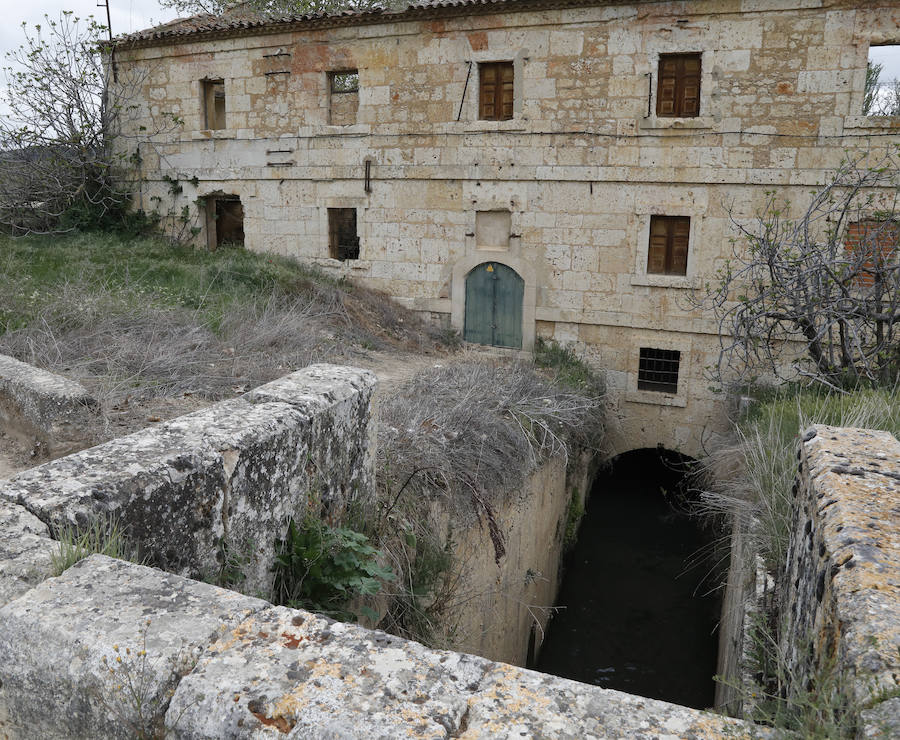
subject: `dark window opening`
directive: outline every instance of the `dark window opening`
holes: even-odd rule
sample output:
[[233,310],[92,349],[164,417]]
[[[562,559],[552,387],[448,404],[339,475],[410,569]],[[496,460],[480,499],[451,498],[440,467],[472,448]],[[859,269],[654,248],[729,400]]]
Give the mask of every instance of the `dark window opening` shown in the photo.
[[493,62],[479,64],[480,104],[479,118],[483,120],[509,120],[513,118],[514,67],[512,62]]
[[690,217],[657,216],[651,216],[650,225],[647,270],[647,274],[686,275],[690,229]]
[[649,348],[640,348],[638,381],[637,386],[639,390],[644,390],[668,393],[677,393],[680,358],[680,351]]
[[356,70],[333,72],[329,73],[329,92],[330,96],[329,109],[329,119],[331,125],[351,125],[356,123],[359,103],[359,76]]
[[206,201],[207,215],[207,245],[210,250],[225,246],[243,246],[245,241],[244,226],[244,214],[242,205],[238,196],[225,195],[227,196],[209,196]]
[[896,75],[892,75],[887,70],[894,68],[896,60],[900,54],[900,45],[891,44],[889,45],[874,45],[869,47],[865,83],[865,92],[863,106],[863,114],[869,116],[900,116],[900,80]]
[[656,112],[659,117],[695,117],[699,115],[701,62],[701,53],[689,54],[664,54],[659,57],[657,100]]
[[359,258],[359,238],[357,232],[357,214],[355,208],[328,208],[329,224],[329,257],[343,261],[348,260],[354,260]]
[[205,130],[220,130],[226,128],[226,118],[225,91],[224,80],[201,80],[201,87],[203,110],[203,124]]

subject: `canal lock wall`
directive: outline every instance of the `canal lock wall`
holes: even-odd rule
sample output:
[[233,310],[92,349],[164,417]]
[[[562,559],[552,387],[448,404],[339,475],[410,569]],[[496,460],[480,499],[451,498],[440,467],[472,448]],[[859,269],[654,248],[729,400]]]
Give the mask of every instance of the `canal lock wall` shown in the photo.
[[[603,736],[613,733],[634,737],[750,735],[745,724],[691,709],[533,672],[509,664],[459,652],[430,650],[418,644],[203,583],[194,578],[220,566],[217,556],[223,537],[253,544],[244,590],[266,589],[273,542],[290,515],[340,510],[373,486],[372,375],[364,371],[321,365],[295,373],[235,399],[46,464],[0,482],[0,738],[122,737],[153,730],[175,737],[397,737]],[[496,513],[506,529],[506,571],[497,568],[482,529],[471,527],[458,546],[489,562],[486,570],[470,561],[470,589],[486,598],[459,633],[470,641],[467,647],[519,662],[528,642],[516,631],[487,625],[495,618],[528,625],[544,623],[533,606],[553,603],[556,570],[571,497],[586,492],[587,467],[552,460]],[[138,536],[142,549],[167,565],[167,571],[94,555],[56,577],[49,577],[58,528],[114,515]],[[519,597],[510,589],[518,582],[527,587]]]
[[824,674],[840,679],[852,705],[860,711],[857,737],[900,737],[900,444],[891,434],[881,431],[814,425],[804,433],[798,445],[797,473],[792,490],[794,505],[785,571],[770,575],[740,529],[736,527],[731,545],[731,562],[720,632],[719,674],[726,679],[717,685],[716,707],[739,715],[747,698],[740,687],[749,685],[748,667],[753,638],[750,628],[757,617],[774,613],[778,627],[777,649],[788,677],[786,698],[793,699],[819,682]]

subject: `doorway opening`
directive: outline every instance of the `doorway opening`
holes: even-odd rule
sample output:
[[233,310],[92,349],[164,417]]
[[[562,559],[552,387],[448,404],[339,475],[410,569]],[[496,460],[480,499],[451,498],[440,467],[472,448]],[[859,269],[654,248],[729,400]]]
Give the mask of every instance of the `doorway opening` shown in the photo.
[[524,288],[524,280],[511,268],[499,262],[485,262],[475,267],[468,273],[465,283],[465,310],[464,341],[492,346],[521,349],[522,345],[522,323]]

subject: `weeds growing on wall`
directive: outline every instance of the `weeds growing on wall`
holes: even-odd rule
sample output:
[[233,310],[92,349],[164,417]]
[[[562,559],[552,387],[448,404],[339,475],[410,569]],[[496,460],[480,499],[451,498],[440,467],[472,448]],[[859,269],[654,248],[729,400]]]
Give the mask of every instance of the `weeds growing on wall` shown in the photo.
[[56,577],[81,560],[93,554],[101,554],[118,559],[141,563],[136,549],[130,544],[120,523],[117,519],[104,520],[96,519],[86,529],[68,525],[57,532],[59,547],[57,551],[51,554],[52,573]]
[[317,612],[342,621],[357,621],[357,613],[377,621],[378,615],[369,605],[363,604],[359,600],[378,594],[384,582],[395,580],[395,574],[381,564],[385,556],[370,543],[366,535],[348,528],[334,528],[315,518],[308,518],[300,525],[290,521],[285,539],[276,543],[274,594],[275,603]]
[[900,385],[892,388],[869,388],[843,393],[816,388],[801,389],[790,387],[761,394],[761,399],[753,404],[749,413],[735,424],[736,442],[713,453],[704,462],[715,485],[700,496],[706,512],[724,516],[747,533],[751,544],[763,557],[770,572],[777,573],[785,566],[792,512],[791,488],[796,472],[796,455],[800,432],[813,423],[887,430],[900,436]]

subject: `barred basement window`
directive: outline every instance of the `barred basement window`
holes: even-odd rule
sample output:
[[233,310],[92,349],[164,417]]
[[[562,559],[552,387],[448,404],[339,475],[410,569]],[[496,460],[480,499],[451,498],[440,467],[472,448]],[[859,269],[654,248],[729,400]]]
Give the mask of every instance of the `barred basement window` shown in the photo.
[[678,379],[680,360],[680,351],[649,348],[640,348],[638,380],[637,384],[638,390],[643,390],[670,393],[677,393]]
[[203,125],[205,130],[220,130],[226,128],[226,116],[224,79],[216,80],[201,80],[201,91],[203,111]]
[[689,54],[664,54],[659,57],[657,100],[657,117],[695,117],[699,116],[700,100],[701,53],[691,53]]
[[687,275],[687,264],[690,229],[690,217],[657,216],[653,215],[650,222],[647,270],[647,274]]
[[479,64],[479,81],[480,89],[479,116],[481,120],[509,120],[513,118],[514,82],[514,69],[513,62],[495,62]]

